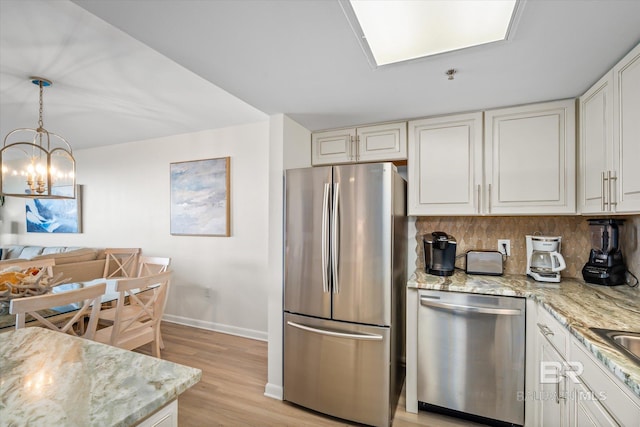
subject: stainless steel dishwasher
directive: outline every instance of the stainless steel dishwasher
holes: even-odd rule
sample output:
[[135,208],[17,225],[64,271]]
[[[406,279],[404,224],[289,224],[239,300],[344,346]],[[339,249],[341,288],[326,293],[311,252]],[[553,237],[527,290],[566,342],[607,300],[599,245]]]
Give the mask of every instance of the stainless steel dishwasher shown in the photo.
[[436,410],[446,409],[516,425],[524,425],[524,401],[518,398],[518,392],[524,392],[525,352],[525,298],[520,298],[422,290],[419,292],[418,335],[418,401],[422,403],[421,408]]

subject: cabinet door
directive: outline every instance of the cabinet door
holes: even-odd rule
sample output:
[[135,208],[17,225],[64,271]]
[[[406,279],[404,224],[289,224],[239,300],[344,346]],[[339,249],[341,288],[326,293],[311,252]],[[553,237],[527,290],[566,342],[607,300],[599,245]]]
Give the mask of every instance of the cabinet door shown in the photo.
[[617,187],[618,188],[616,212],[640,212],[640,167],[638,167],[638,159],[640,159],[640,45],[638,45],[621,61],[613,68],[614,94],[615,99],[614,108],[615,125],[614,130],[614,150],[615,158],[618,163]]
[[487,213],[496,214],[575,214],[575,100],[567,100],[489,111],[485,112],[485,175],[487,182]]
[[570,424],[573,427],[602,427],[609,426],[614,427],[619,425],[609,414],[598,400],[598,395],[584,386],[584,384],[576,383],[571,383],[569,395],[571,399]]
[[606,197],[608,189],[604,174],[614,169],[612,164],[613,154],[613,73],[608,73],[579,99],[580,116],[578,194],[579,212],[584,213],[600,213],[610,211],[610,206]]
[[355,142],[356,132],[355,128],[336,130],[314,133],[312,135],[312,165],[337,164],[355,162]]
[[394,123],[363,127],[357,129],[357,148],[356,161],[361,162],[388,161],[389,160],[405,160],[407,157],[407,122],[401,122],[399,123]]
[[568,415],[566,401],[566,382],[563,373],[563,366],[564,360],[559,354],[543,336],[540,336],[541,347],[540,362],[539,393],[538,397],[540,401],[538,419],[542,427],[562,427],[568,425]]
[[138,427],[178,427],[178,408],[177,399],[176,399],[160,409],[142,422],[138,424]]
[[408,207],[409,215],[467,215],[480,213],[480,195],[482,180],[482,113],[476,113],[419,120],[409,122],[408,193]]

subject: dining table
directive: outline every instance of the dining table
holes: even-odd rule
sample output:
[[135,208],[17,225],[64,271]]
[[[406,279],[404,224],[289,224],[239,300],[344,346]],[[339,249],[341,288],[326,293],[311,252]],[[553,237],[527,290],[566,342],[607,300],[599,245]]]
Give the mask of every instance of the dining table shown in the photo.
[[[101,299],[102,304],[112,302],[118,299],[119,294],[116,290],[117,279],[98,278],[90,281],[65,283],[52,287],[50,293],[57,293],[74,290],[103,283],[106,283],[106,290]],[[0,301],[0,333],[9,331],[15,329],[16,316],[9,313],[9,301]],[[39,311],[38,313],[46,318],[58,317],[68,315],[80,309],[81,303],[75,303]],[[27,315],[26,325],[36,320]]]

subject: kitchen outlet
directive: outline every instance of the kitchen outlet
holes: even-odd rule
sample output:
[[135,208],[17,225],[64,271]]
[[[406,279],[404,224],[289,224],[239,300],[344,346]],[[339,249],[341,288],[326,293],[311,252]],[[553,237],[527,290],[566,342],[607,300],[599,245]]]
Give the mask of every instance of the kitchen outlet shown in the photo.
[[510,239],[499,239],[498,242],[498,251],[504,255],[509,256],[511,256],[511,252]]

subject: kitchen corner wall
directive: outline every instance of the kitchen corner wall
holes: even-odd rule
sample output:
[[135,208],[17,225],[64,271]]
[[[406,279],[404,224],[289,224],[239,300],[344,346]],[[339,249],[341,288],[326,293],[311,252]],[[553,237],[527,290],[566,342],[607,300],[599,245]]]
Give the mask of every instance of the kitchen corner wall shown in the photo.
[[[567,264],[567,268],[561,274],[565,277],[582,278],[581,270],[588,259],[591,243],[587,217],[575,216],[556,216],[554,217],[418,217],[416,221],[416,267],[424,269],[424,260],[422,244],[422,235],[437,231],[443,231],[455,237],[458,243],[457,254],[461,255],[470,250],[497,250],[497,239],[511,239],[511,255],[505,263],[505,274],[525,274],[526,262],[525,235],[537,233],[550,236],[562,236],[562,245],[561,252]],[[640,277],[640,249],[638,245],[638,236],[640,232],[640,215],[621,217],[626,220],[624,226],[620,227],[621,246],[627,267],[635,276]],[[464,268],[464,257],[456,262],[456,266]]]

